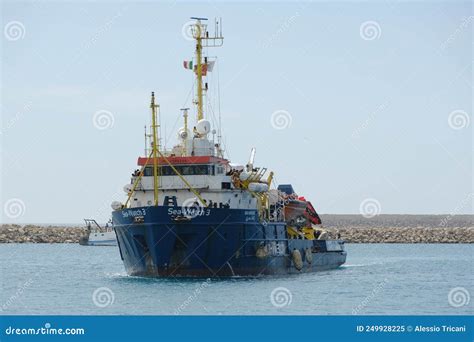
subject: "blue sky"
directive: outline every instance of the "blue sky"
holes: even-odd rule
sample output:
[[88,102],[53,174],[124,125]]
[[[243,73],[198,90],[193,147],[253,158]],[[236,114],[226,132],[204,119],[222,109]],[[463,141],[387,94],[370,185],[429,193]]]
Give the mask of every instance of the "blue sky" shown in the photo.
[[[310,199],[320,213],[359,213],[364,200],[376,201],[378,213],[425,214],[440,213],[472,213],[472,35],[473,15],[471,3],[455,1],[421,2],[248,2],[244,3],[206,2],[196,4],[177,2],[86,2],[2,1],[1,146],[2,175],[1,180],[2,222],[64,223],[81,221],[84,216],[107,220],[112,200],[124,199],[123,188],[143,151],[143,126],[149,122],[149,92],[155,91],[162,110],[162,131],[170,147],[181,124],[179,109],[185,105],[193,82],[192,74],[183,68],[182,61],[193,57],[193,43],[183,37],[182,28],[191,16],[223,17],[224,47],[210,50],[209,55],[219,55],[218,69],[209,78],[212,88],[220,80],[222,127],[228,154],[233,162],[246,162],[252,147],[257,148],[256,163],[275,171],[277,183],[292,183],[297,192]],[[94,114],[101,111],[111,112],[114,123],[101,131],[93,123]],[[274,122],[275,115],[282,115],[285,120]]]

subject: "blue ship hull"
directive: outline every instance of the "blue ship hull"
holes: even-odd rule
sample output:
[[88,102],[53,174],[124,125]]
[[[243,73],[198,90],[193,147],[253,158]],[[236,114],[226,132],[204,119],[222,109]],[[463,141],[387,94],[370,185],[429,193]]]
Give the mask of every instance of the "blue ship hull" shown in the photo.
[[189,215],[181,207],[165,206],[150,206],[113,211],[113,221],[121,256],[128,274],[132,275],[165,277],[182,276],[211,277],[246,276],[276,275],[320,271],[336,268],[345,263],[346,257],[342,241],[334,240],[322,240],[288,239],[287,228],[285,222],[274,222],[262,223],[258,221],[257,211],[251,210],[220,208],[202,208]]

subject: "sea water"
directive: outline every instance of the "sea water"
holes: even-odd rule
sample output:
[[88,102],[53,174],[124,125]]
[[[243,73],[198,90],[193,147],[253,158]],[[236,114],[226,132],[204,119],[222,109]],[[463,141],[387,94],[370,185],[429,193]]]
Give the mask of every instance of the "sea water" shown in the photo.
[[346,264],[335,270],[306,274],[265,278],[199,279],[166,279],[131,277],[126,274],[117,247],[90,247],[73,244],[0,244],[0,278],[1,283],[0,304],[1,314],[71,314],[190,315],[224,315],[277,314],[324,315],[328,314],[365,315],[381,314],[396,315],[446,314],[453,315],[473,313],[474,276],[473,259],[474,246],[466,244],[346,244],[348,255]]

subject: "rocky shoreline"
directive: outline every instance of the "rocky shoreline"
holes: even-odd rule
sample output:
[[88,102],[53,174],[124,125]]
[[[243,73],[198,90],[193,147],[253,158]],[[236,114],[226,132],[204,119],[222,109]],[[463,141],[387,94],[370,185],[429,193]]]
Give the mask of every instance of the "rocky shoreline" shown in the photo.
[[474,243],[474,228],[397,228],[345,228],[327,229],[330,238],[335,238],[340,237],[348,243]]
[[[349,243],[474,243],[474,227],[470,224],[462,224],[458,226],[437,227],[433,225],[429,227],[421,225],[412,225],[408,224],[397,226],[392,225],[388,226],[386,225],[389,220],[384,220],[385,224],[373,225],[367,225],[364,221],[348,220],[345,218],[338,217],[336,221],[326,217],[326,223],[325,228],[330,238],[335,238],[339,237]],[[60,226],[18,225],[15,224],[2,224],[0,227],[0,243],[78,243],[80,238],[86,233],[85,227],[73,226],[68,227]]]
[[31,225],[2,224],[0,227],[0,243],[79,243],[79,239],[86,234],[86,229],[82,227],[43,226]]

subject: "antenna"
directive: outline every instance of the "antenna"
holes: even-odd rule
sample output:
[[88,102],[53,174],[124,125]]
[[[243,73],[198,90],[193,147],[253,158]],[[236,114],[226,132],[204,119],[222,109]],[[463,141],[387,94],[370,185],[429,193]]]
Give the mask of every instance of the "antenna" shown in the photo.
[[147,150],[148,145],[147,132],[147,127],[145,124],[144,128],[144,132],[145,146],[144,145],[145,149],[144,147],[145,156],[147,156],[148,155]]
[[216,132],[217,132],[214,128],[211,133],[212,133],[212,140],[214,146]]
[[183,140],[184,147],[183,150],[182,154],[184,157],[187,153],[187,149],[188,129],[188,112],[189,108],[182,108],[179,110],[183,111],[184,123],[184,131],[186,135],[186,136]]

